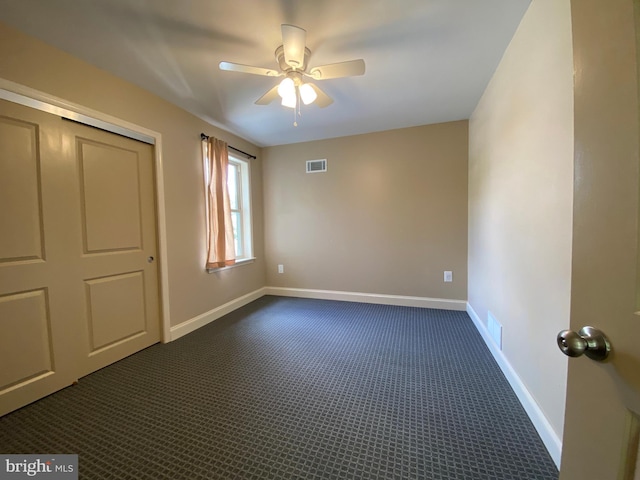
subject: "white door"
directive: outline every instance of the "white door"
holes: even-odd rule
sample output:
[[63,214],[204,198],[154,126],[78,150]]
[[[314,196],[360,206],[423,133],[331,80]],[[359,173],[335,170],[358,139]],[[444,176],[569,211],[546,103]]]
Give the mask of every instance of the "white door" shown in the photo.
[[572,0],[575,84],[575,165],[571,329],[576,332],[586,324],[595,327],[607,334],[612,346],[610,357],[604,362],[597,362],[584,356],[569,360],[567,403],[560,479],[565,480],[640,480],[640,469],[637,465],[640,404],[640,282],[639,231],[640,137],[638,93],[638,43],[636,32],[640,3],[636,0]]
[[65,120],[50,114],[2,100],[0,104],[0,366],[0,415],[6,413],[71,384],[74,380],[159,341],[159,319],[152,147],[130,139]]

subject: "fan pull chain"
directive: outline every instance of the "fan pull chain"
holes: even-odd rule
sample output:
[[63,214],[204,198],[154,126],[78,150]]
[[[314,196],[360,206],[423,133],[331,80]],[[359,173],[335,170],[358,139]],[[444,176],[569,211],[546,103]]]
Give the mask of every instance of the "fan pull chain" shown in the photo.
[[294,110],[294,124],[293,122],[294,127],[298,127],[297,118],[299,116],[301,116],[300,112],[300,108],[301,100],[300,93],[298,87],[296,87],[296,105],[293,110]]

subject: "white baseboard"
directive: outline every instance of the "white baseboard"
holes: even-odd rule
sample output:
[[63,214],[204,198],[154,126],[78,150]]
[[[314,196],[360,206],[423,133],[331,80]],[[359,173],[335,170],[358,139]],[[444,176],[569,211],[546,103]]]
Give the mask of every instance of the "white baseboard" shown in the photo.
[[175,340],[265,295],[283,296],[357,302],[442,309],[464,311],[467,304],[465,300],[456,300],[392,295],[305,289],[276,287],[264,287],[252,292],[170,328],[170,341]]
[[503,352],[499,349],[491,338],[489,332],[471,305],[467,303],[466,310],[489,349],[511,386],[540,436],[550,455],[558,468],[560,468],[562,445],[561,439],[557,435],[539,406],[507,359]]
[[422,297],[379,294],[325,290],[292,288],[280,287],[265,287],[265,294],[270,295],[343,301],[392,305],[465,311],[467,303],[466,300],[457,300]]
[[220,306],[177,325],[170,328],[170,340],[172,341],[192,332],[205,325],[265,295],[265,288],[263,287],[224,304]]

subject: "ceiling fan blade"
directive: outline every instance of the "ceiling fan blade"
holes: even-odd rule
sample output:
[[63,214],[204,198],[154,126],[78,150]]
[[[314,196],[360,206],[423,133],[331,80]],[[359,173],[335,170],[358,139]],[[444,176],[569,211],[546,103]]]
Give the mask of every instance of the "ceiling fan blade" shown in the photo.
[[282,24],[281,26],[283,46],[285,61],[291,67],[300,69],[303,68],[306,42],[306,31],[299,27],[287,24]]
[[312,68],[309,72],[309,76],[310,76],[317,80],[321,80],[344,77],[364,75],[365,71],[365,62],[361,59],[349,61],[325,65]]
[[278,89],[279,85],[276,85],[256,101],[255,104],[260,105],[267,105],[269,104],[279,96],[278,93]]
[[322,108],[326,107],[333,103],[333,99],[323,92],[320,88],[310,82],[309,85],[313,88],[317,95],[317,97],[314,103],[318,105],[321,109]]
[[219,62],[219,70],[229,71],[259,75],[275,77],[282,75],[280,72],[273,70],[259,67],[251,66],[228,62]]

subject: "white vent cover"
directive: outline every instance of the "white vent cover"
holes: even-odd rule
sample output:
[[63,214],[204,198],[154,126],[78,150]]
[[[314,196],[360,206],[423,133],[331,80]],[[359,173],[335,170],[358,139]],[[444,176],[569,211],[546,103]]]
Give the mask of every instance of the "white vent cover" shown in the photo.
[[310,160],[306,161],[306,173],[312,173],[327,172],[327,159],[319,159],[317,160]]

